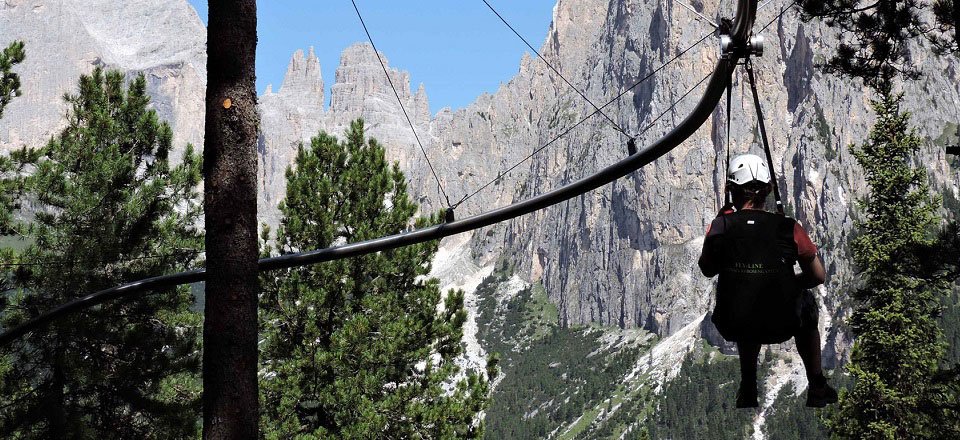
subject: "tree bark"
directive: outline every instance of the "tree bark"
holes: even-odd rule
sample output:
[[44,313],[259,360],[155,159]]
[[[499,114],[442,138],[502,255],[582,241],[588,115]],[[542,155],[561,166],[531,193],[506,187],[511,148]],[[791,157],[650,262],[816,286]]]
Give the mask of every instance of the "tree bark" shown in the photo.
[[204,153],[205,215],[207,272],[203,351],[203,439],[258,439],[257,336],[257,263],[258,253],[256,207],[256,146],[259,121],[256,107],[255,72],[255,55],[257,40],[256,0],[209,0],[205,143]]
[[953,0],[952,5],[952,13],[954,32],[955,41],[957,45],[958,54],[960,51],[960,0]]

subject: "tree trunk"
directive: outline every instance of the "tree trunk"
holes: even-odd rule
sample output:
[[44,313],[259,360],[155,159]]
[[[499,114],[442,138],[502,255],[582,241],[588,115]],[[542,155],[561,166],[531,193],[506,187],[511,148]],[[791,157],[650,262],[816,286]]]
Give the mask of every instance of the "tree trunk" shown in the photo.
[[206,117],[204,152],[206,249],[207,271],[203,351],[203,439],[258,439],[257,339],[257,262],[258,254],[256,204],[256,148],[258,124],[255,83],[255,55],[257,40],[256,0],[209,0]]
[[957,45],[957,50],[960,51],[960,0],[953,0],[952,7],[952,13],[954,32],[955,41]]
[[66,417],[65,390],[66,383],[63,371],[63,367],[64,361],[61,349],[58,348],[57,353],[54,357],[54,364],[52,370],[52,378],[51,393],[47,409],[44,411],[49,425],[49,432],[50,438],[67,438],[68,434]]

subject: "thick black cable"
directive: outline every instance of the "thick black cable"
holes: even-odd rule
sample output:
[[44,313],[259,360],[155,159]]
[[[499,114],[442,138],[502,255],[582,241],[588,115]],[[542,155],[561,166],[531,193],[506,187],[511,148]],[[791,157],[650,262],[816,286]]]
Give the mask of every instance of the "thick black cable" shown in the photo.
[[753,97],[755,107],[757,114],[758,123],[765,154],[768,164],[777,211],[779,214],[784,215],[784,209],[774,169],[770,147],[766,130],[758,92],[755,82],[751,59],[747,58],[745,66]]
[[[738,56],[722,59],[717,62],[713,75],[700,101],[690,114],[668,133],[642,150],[589,176],[535,197],[464,219],[391,236],[300,253],[262,259],[258,262],[258,271],[263,272],[314,264],[379,252],[438,239],[487,226],[537,211],[593,190],[631,173],[663,156],[695,133],[713,113],[738,62]],[[130,300],[134,294],[144,294],[152,289],[165,288],[205,280],[205,268],[145,279],[96,292],[57,307],[0,334],[0,348],[39,328],[64,315],[83,310],[119,298]],[[755,18],[756,4],[754,0],[739,0],[732,35],[735,41],[742,44],[748,37]]]
[[587,97],[585,93],[575,86],[555,67],[524,37],[486,0],[482,0],[486,5],[513,33],[531,50],[536,54],[538,58],[542,61],[571,88],[576,92],[598,112],[617,130],[629,138],[631,136],[624,129],[609,116],[605,113],[591,100]]
[[457,202],[454,206],[458,206],[475,196],[501,178],[506,175],[543,150],[562,138],[607,107],[620,99],[632,90],[659,72],[671,63],[675,61],[700,44],[715,33],[711,31],[703,36],[697,41],[683,50],[639,80],[623,90],[616,96],[600,107],[560,133],[545,144],[538,148],[505,171],[499,174],[498,178],[490,181],[480,187]]
[[[487,226],[536,211],[590,191],[628,174],[652,162],[677,146],[700,128],[713,112],[737,63],[736,59],[718,61],[710,82],[701,100],[691,113],[676,127],[657,141],[631,156],[577,181],[529,199],[471,217],[439,225],[391,236],[306,252],[261,259],[258,265],[259,272],[276,270],[359,256],[438,239]],[[18,326],[0,334],[0,348],[20,337],[64,315],[83,310],[115,299],[128,297],[146,291],[202,281],[206,278],[206,270],[201,268],[190,271],[144,279],[93,293],[50,310]]]
[[390,76],[387,68],[374,42],[355,0],[351,0],[357,15],[366,34],[376,56],[382,68],[390,86],[394,93],[397,99],[401,109],[413,133],[415,138],[438,185],[439,191],[445,199],[448,207],[452,207],[449,197],[445,191],[436,171],[432,164],[426,151],[418,135],[414,125]]

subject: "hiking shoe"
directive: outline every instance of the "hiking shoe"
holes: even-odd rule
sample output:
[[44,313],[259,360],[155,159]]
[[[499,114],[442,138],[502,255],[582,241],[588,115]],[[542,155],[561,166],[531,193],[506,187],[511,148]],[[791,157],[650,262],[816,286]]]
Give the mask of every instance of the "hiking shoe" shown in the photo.
[[736,404],[736,408],[755,408],[759,406],[758,401],[758,395],[756,383],[751,384],[743,382],[742,381],[737,393]]
[[823,376],[810,380],[809,387],[808,385],[806,407],[822,408],[829,404],[836,403],[838,400],[838,392],[828,384]]

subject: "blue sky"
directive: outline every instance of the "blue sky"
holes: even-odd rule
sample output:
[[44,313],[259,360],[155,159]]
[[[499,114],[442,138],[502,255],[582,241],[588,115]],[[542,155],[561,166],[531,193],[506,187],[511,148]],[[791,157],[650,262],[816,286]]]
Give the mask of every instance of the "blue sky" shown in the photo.
[[[425,84],[433,113],[444,107],[460,108],[470,104],[481,92],[493,92],[517,73],[522,54],[530,50],[479,0],[356,0],[378,48],[389,59],[390,65],[410,72],[414,90],[421,83]],[[259,47],[257,57],[257,89],[261,93],[272,83],[276,92],[279,88],[293,52],[313,46],[320,61],[328,97],[341,51],[349,44],[367,40],[350,0],[260,0],[258,4]],[[539,50],[550,24],[555,0],[487,0],[523,35]],[[206,0],[188,0],[206,23]]]

